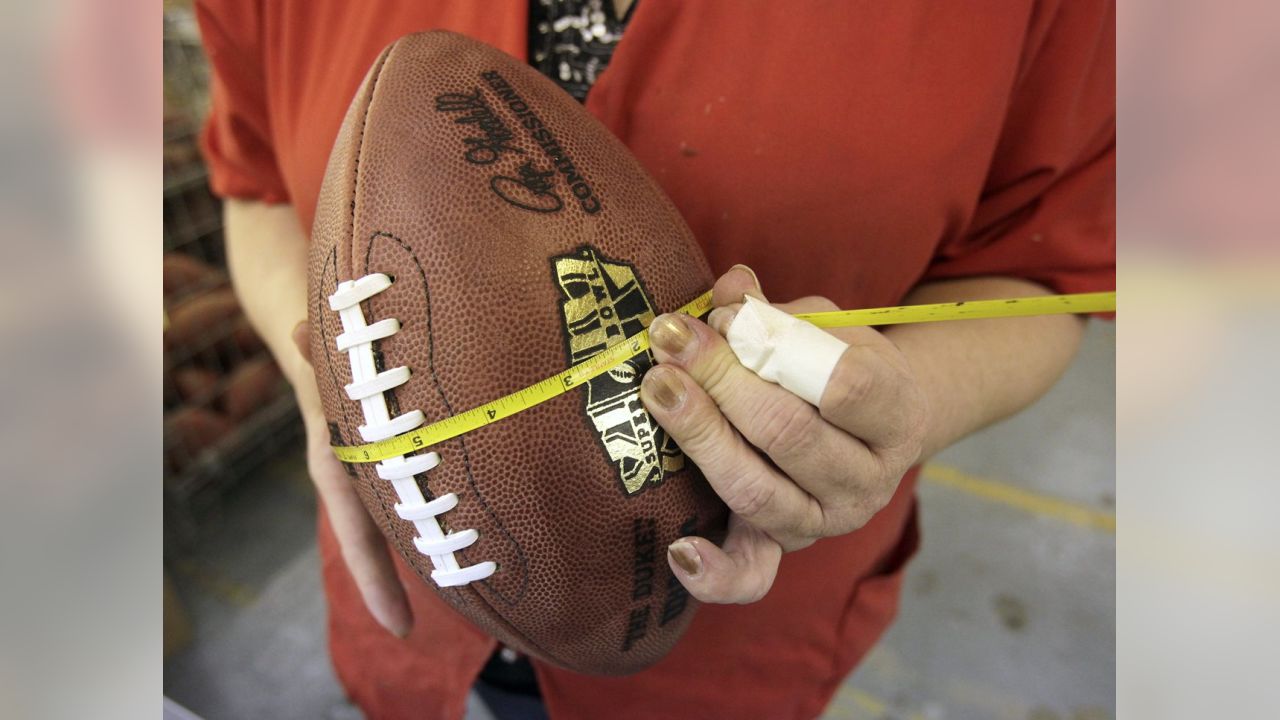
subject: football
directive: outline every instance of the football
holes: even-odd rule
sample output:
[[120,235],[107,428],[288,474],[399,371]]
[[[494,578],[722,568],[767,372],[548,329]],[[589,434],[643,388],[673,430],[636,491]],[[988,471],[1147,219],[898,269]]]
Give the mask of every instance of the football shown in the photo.
[[[479,406],[549,377],[644,329],[657,314],[677,309],[710,289],[714,277],[678,211],[623,145],[571,97],[533,69],[495,49],[453,33],[427,32],[402,37],[381,53],[354,97],[333,148],[317,208],[308,272],[312,358],[334,446],[384,440]],[[666,655],[689,625],[697,605],[673,576],[665,560],[667,544],[687,534],[721,538],[728,513],[695,467],[642,407],[638,383],[653,359],[646,352],[573,390],[508,418],[412,454],[347,468],[360,496],[393,548],[451,606],[506,645],[565,668],[594,675],[637,672]]]

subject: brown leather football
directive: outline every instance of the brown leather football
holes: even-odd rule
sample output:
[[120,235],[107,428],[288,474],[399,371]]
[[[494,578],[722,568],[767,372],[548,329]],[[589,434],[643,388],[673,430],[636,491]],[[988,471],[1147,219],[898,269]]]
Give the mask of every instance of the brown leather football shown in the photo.
[[[499,51],[456,34],[430,31],[401,38],[380,55],[354,98],[332,152],[316,213],[310,269],[312,356],[334,444],[352,445],[384,439],[478,406],[556,374],[644,328],[657,314],[679,308],[712,287],[709,267],[677,210],[621,143],[569,96],[531,68]],[[639,399],[639,380],[652,361],[646,353],[581,387],[501,421],[403,458],[348,466],[360,496],[394,548],[454,608],[507,645],[566,668],[588,673],[623,674],[647,667],[670,650],[691,621],[695,604],[668,569],[665,547],[682,535],[721,536],[727,512],[700,474],[646,412]]]

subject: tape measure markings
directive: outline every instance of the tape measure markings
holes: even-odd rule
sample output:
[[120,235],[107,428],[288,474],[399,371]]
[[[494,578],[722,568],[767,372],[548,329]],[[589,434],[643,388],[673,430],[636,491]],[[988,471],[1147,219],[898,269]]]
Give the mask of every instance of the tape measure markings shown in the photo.
[[[421,450],[509,417],[567,392],[650,348],[647,329],[606,348],[591,358],[556,375],[480,406],[402,435],[378,442],[353,446],[331,446],[339,461],[351,463],[369,463]],[[823,328],[919,323],[953,320],[1022,317],[1055,314],[1076,314],[1115,311],[1115,291],[1109,292],[971,301],[799,314],[795,316]],[[711,291],[680,308],[677,312],[699,317],[711,310]]]
[[[352,446],[331,446],[336,457],[343,462],[356,463],[374,462],[423,449],[501,420],[565,393],[604,373],[624,361],[650,348],[647,329],[612,345],[588,359],[557,375],[503,396],[496,400],[402,435],[375,443]],[[698,317],[711,310],[711,293],[707,292],[676,311]]]
[[796,316],[822,328],[901,324],[968,319],[984,319],[1035,316],[1039,315],[1108,312],[1115,310],[1115,292],[1101,292],[1069,295],[1055,295],[993,300],[966,301],[946,303],[801,314]]

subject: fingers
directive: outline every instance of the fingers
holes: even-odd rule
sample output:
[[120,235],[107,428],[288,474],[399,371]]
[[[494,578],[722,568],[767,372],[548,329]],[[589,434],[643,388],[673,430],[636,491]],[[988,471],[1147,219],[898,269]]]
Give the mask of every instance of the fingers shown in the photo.
[[[645,374],[640,397],[651,413],[700,469],[731,511],[730,531],[722,548],[698,537],[682,538],[668,548],[669,565],[690,593],[704,602],[741,603],[759,600],[773,584],[781,552],[801,548],[822,536],[848,532],[863,525],[890,498],[898,476],[919,455],[919,439],[923,437],[924,399],[905,358],[885,336],[870,328],[842,328],[829,332],[847,343],[816,407],[778,385],[764,381],[741,364],[723,337],[747,295],[764,300],[753,272],[737,265],[717,281],[713,291],[714,310],[706,323],[679,315],[661,315],[650,325],[650,340],[658,365]],[[812,297],[778,306],[791,314],[836,310],[828,299]]]
[[324,433],[312,432],[308,422],[308,466],[346,564],[367,608],[376,621],[390,632],[404,638],[412,627],[412,616],[404,589],[398,577],[385,540],[362,503],[339,461],[333,456]]
[[[386,541],[365,508],[340,462],[331,452],[323,412],[315,383],[309,378],[295,382],[295,390],[307,429],[309,470],[337,541],[344,561],[369,612],[380,625],[398,637],[406,637],[412,626],[412,616],[406,594],[398,576]],[[309,321],[303,320],[294,327],[290,337],[303,359],[311,364]]]
[[[650,336],[660,366],[651,371],[642,384],[642,397],[657,420],[703,471],[714,488],[731,508],[754,505],[762,494],[776,495],[775,502],[786,501],[789,505],[767,513],[769,518],[747,517],[790,549],[799,539],[813,537],[828,525],[827,515],[837,518],[854,508],[858,478],[879,477],[879,462],[859,441],[823,419],[817,409],[780,386],[764,381],[740,364],[725,340],[705,324],[690,318],[664,314],[651,325]],[[671,390],[683,392],[688,401],[678,405],[660,402],[654,391],[670,377],[682,381]],[[757,456],[756,449],[765,453],[783,473],[779,473]],[[757,464],[765,468],[768,474],[743,472]]]
[[[342,558],[369,612],[379,624],[398,637],[406,637],[413,625],[413,616],[385,539],[362,502],[341,464],[329,449],[329,436],[315,383],[307,369],[308,378],[294,380],[293,385],[307,430],[307,466],[338,543]],[[311,365],[311,323],[303,320],[292,328],[291,338],[303,360]]]
[[397,575],[385,541],[361,505],[362,518],[358,520],[352,517],[346,533],[339,530],[340,521],[334,512],[329,511],[330,521],[338,541],[344,562],[351,574],[366,607],[379,625],[398,637],[407,637],[413,623],[406,593]]
[[768,302],[763,294],[756,274],[747,266],[739,264],[734,266],[717,280],[713,287],[713,309],[707,321],[724,336],[725,332],[716,322],[717,317],[733,317],[744,301],[745,296],[750,295],[760,300]]
[[642,383],[640,399],[685,453],[699,467],[709,483],[731,511],[768,532],[791,550],[809,544],[819,531],[821,524],[821,509],[816,500],[766,462],[733,428],[708,395],[680,369],[661,366],[650,369]]
[[820,401],[820,412],[825,419],[866,443],[874,452],[898,461],[905,459],[906,464],[914,462],[920,451],[927,418],[926,399],[906,360],[889,341],[882,336],[866,344],[850,346],[835,367]]
[[773,584],[779,565],[782,552],[781,546],[765,533],[753,527],[734,515],[730,520],[728,533],[722,548],[701,537],[686,537],[676,541],[668,548],[668,562],[673,573],[692,596],[705,603],[751,603],[763,598]]
[[754,271],[744,265],[735,265],[717,280],[713,288],[713,305],[717,307],[734,303],[742,303],[744,295],[748,294],[760,300],[766,300]]
[[[832,334],[849,344],[829,379],[818,408],[822,418],[861,441],[876,452],[894,454],[909,453],[917,437],[922,437],[925,418],[924,397],[906,359],[890,341],[877,331],[869,327],[827,328]],[[832,301],[819,297],[808,297],[775,306],[791,314],[826,312],[838,309]],[[741,305],[732,304],[713,311],[708,323],[721,335],[725,335]]]

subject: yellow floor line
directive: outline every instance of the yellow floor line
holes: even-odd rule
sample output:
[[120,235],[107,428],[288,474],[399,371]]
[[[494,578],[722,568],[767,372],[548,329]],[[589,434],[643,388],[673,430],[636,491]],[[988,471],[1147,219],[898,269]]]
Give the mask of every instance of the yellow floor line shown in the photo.
[[[846,686],[841,687],[830,705],[822,715],[824,720],[855,720],[862,717],[873,718],[882,718],[889,715],[891,708],[887,702],[863,690]],[[923,714],[916,712],[906,716],[907,720],[924,720]]]
[[944,486],[1037,515],[1049,517],[1084,527],[1096,529],[1115,534],[1116,529],[1116,518],[1114,512],[1103,511],[1079,504],[1035,493],[997,481],[968,474],[950,466],[935,464],[924,465],[921,475],[924,480],[933,484]]

